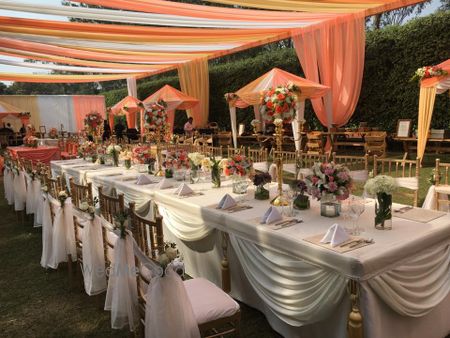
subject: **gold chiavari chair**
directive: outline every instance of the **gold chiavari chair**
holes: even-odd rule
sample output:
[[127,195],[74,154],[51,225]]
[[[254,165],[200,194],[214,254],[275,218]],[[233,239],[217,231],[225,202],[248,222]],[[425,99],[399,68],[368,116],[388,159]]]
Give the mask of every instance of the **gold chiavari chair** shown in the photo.
[[251,158],[253,162],[267,162],[268,158],[268,152],[267,148],[254,149],[248,148],[247,150],[247,154],[249,158]]
[[72,203],[74,207],[79,209],[82,202],[87,202],[91,205],[93,204],[92,185],[91,181],[85,185],[80,185],[75,183],[73,178],[71,177],[69,180],[70,186],[70,190],[72,199]]
[[278,156],[281,156],[283,164],[294,163],[296,163],[298,158],[299,153],[296,151],[280,151],[274,150],[273,153],[273,159],[278,158]]
[[[184,282],[188,296],[191,302],[192,308],[198,324],[201,336],[210,338],[219,337],[235,333],[235,336],[239,336],[241,314],[239,306],[231,297],[212,283],[202,278],[195,278]],[[130,203],[129,206],[133,231],[133,235],[141,251],[145,253],[149,259],[156,260],[158,252],[164,251],[164,242],[162,222],[162,217],[156,216],[154,221],[150,221],[136,214],[134,203]],[[136,266],[139,266],[137,279],[139,306],[141,317],[141,321],[145,326],[146,294],[147,284],[148,286],[151,276],[147,269],[139,261],[136,255]],[[210,308],[212,307],[221,308],[217,311],[208,311],[208,315],[205,317],[205,307]],[[212,300],[211,304],[205,304],[204,300]],[[224,313],[232,313],[229,315],[220,315]]]
[[[450,163],[444,163],[440,162],[440,159],[436,159],[435,174],[435,196],[436,204],[435,206],[436,210],[441,210],[441,206],[447,206],[447,211],[450,205],[450,201],[448,198],[450,194],[449,174],[450,170]],[[441,198],[440,194],[446,195],[446,198]]]
[[379,174],[392,176],[396,179],[398,187],[403,188],[395,194],[414,199],[413,200],[412,206],[417,207],[418,201],[418,196],[420,180],[419,181],[420,171],[420,161],[418,157],[416,160],[405,160],[406,156],[402,159],[380,158],[376,154],[374,157],[374,176]]
[[341,155],[337,155],[334,151],[332,154],[332,161],[337,164],[341,164],[345,166],[350,170],[364,170],[368,171],[368,155],[361,156]]
[[365,143],[365,151],[369,156],[373,156],[375,155],[379,157],[384,157],[386,152],[386,141],[387,133],[385,132],[369,132],[371,133],[366,133],[364,137]]
[[324,146],[322,138],[322,132],[318,131],[311,131],[313,132],[308,132],[306,136],[307,138],[306,149],[308,154],[322,154],[323,152],[323,146]]
[[244,155],[245,157],[245,148],[243,147],[234,148],[229,146],[227,148],[227,157],[229,158],[235,155],[239,154],[240,155]]
[[206,146],[204,151],[208,156],[215,157],[222,157],[223,155],[223,149],[221,146],[217,147],[209,146],[210,147]]

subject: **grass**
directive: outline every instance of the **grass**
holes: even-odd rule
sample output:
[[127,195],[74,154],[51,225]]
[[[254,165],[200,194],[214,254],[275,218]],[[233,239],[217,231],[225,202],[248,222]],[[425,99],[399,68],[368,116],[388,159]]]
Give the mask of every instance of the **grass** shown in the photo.
[[[67,267],[63,265],[57,270],[45,270],[40,266],[41,248],[41,229],[32,227],[28,221],[25,225],[18,223],[14,212],[6,203],[3,192],[3,182],[0,177],[0,255],[1,259],[0,270],[0,317],[1,337],[128,337],[133,336],[126,330],[111,330],[110,325],[110,313],[103,310],[105,294],[91,297],[86,294],[79,283],[73,282],[74,286],[70,289]],[[241,332],[243,337],[259,337],[263,338],[280,337],[270,327],[265,318],[260,312],[241,304],[242,316]]]

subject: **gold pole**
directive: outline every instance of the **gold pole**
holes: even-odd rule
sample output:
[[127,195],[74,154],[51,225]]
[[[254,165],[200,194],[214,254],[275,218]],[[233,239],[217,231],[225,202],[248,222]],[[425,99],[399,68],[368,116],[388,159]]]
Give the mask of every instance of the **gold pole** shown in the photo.
[[157,128],[156,131],[156,136],[157,152],[158,166],[158,170],[155,174],[155,176],[164,176],[165,174],[163,170],[162,171],[162,166],[161,147],[161,139],[160,141],[161,136],[161,132],[160,128]]
[[283,183],[283,166],[282,155],[283,133],[283,124],[275,124],[275,130],[276,148],[277,148],[275,161],[277,166],[277,173],[278,193],[276,197],[270,203],[275,206],[286,206],[290,204],[283,195],[282,185]]

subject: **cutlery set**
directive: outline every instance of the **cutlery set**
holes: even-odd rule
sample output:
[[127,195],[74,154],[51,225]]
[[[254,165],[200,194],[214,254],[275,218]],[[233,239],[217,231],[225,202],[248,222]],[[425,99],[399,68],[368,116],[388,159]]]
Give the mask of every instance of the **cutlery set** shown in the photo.
[[369,244],[374,243],[374,240],[372,239],[355,239],[340,245],[339,247],[343,248],[344,247],[353,248],[359,246],[359,245],[364,243],[365,244]]
[[398,209],[394,209],[394,212],[399,213],[404,213],[414,208],[413,206],[406,206]]

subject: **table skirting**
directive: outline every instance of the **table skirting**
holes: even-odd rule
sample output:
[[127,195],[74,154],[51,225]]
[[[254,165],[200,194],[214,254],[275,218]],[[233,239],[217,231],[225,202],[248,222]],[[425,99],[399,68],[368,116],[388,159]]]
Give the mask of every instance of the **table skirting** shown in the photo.
[[58,147],[50,146],[39,146],[35,148],[22,146],[18,146],[16,147],[7,147],[7,149],[10,153],[13,158],[18,158],[31,160],[35,163],[39,162],[43,163],[48,164],[53,160],[60,160],[60,150]]

